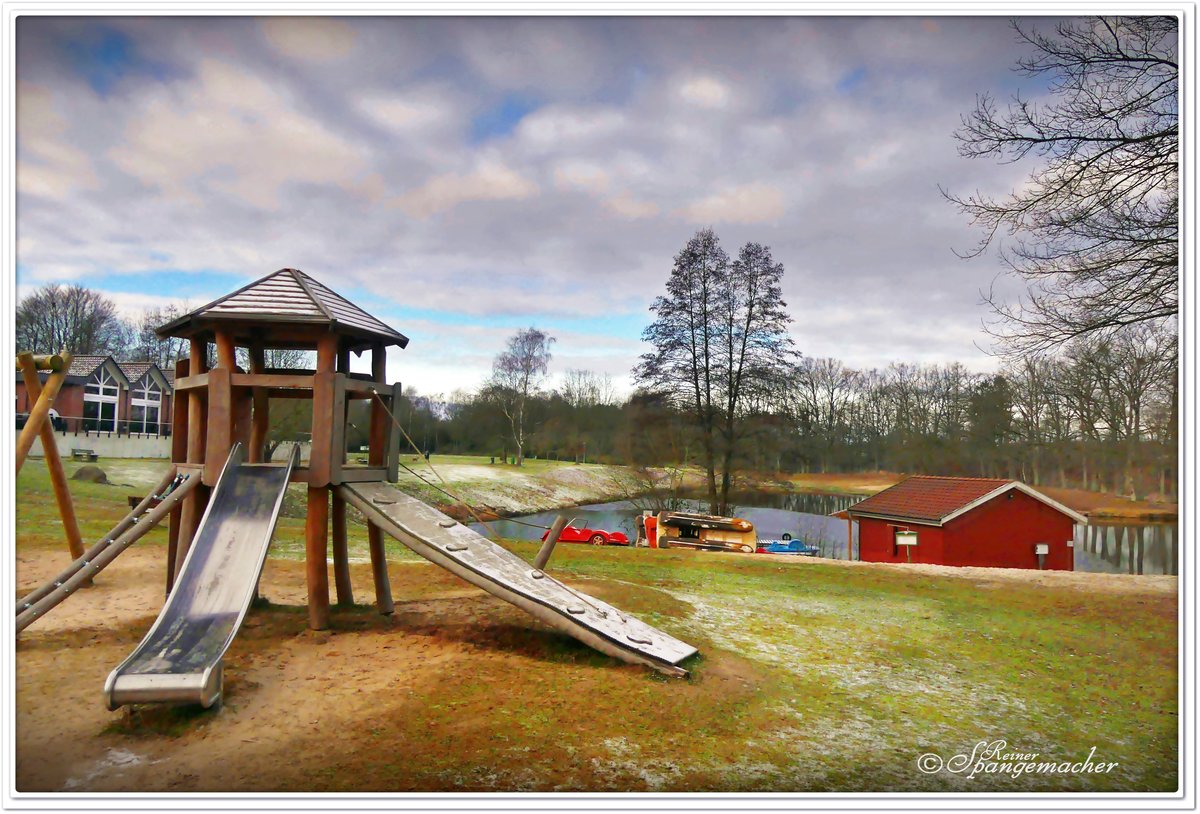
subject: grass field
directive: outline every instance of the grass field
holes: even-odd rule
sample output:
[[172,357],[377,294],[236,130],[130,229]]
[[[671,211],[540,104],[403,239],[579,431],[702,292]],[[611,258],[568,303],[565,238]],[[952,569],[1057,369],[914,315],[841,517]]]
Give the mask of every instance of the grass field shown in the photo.
[[[94,588],[54,612],[81,615],[80,627],[31,628],[18,645],[18,781],[35,790],[83,775],[105,750],[130,750],[146,758],[137,766],[90,777],[86,785],[102,790],[466,790],[947,791],[1118,790],[1169,791],[1176,789],[1176,597],[1173,579],[1080,575],[1038,582],[923,569],[686,552],[559,546],[548,570],[700,648],[687,681],[666,679],[595,653],[389,543],[397,615],[380,618],[368,604],[335,610],[332,640],[305,633],[303,605],[303,520],[283,518],[263,580],[272,604],[255,610],[227,658],[229,701],[220,713],[139,719],[103,712],[97,683],[146,630],[161,596],[137,582],[159,578],[165,534],[159,529],[102,575]],[[1119,768],[1108,774],[1006,776],[919,772],[916,758],[931,751],[946,759],[995,738],[1047,760],[1115,760]],[[31,461],[17,482],[19,590],[31,588],[19,562],[66,559],[44,470]],[[71,483],[87,538],[97,538],[125,512],[125,498],[156,480],[154,466],[128,463],[108,471],[124,487]],[[108,626],[86,613],[88,603],[120,600],[119,591],[144,591],[150,609]],[[370,571],[361,562],[354,567],[358,602],[367,602]],[[351,529],[351,558],[366,559],[365,533]],[[521,556],[533,558],[534,544],[506,543]],[[264,730],[273,733],[270,745],[250,747]],[[222,760],[200,761],[215,749]]]

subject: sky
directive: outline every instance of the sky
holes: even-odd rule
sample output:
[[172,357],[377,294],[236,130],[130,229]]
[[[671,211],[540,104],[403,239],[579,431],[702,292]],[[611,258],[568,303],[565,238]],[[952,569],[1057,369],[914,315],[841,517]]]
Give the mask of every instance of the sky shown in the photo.
[[786,269],[784,291],[799,351],[865,369],[895,362],[962,362],[974,370],[993,370],[980,290],[1016,291],[995,254],[959,259],[981,236],[939,192],[1003,194],[1022,184],[1030,167],[959,158],[952,134],[979,94],[1039,96],[1011,67],[1023,51],[1005,17],[515,18],[22,18],[17,28],[17,295],[47,283],[78,283],[104,292],[132,319],[148,307],[178,303],[196,307],[281,267],[301,268],[410,337],[408,350],[389,352],[389,377],[426,394],[478,387],[509,334],[531,324],[556,336],[552,372],[578,367],[608,374],[627,393],[653,298],[662,292],[675,255],[698,229],[712,227],[732,258],[748,240],[766,244]]

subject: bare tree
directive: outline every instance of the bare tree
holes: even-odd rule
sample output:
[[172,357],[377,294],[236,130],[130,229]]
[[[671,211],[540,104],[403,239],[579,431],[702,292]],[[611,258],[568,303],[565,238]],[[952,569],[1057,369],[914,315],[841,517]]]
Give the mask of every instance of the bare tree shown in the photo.
[[988,157],[1007,163],[1040,158],[1025,184],[1006,198],[943,193],[984,230],[982,240],[967,256],[978,256],[1004,232],[1013,238],[999,247],[1002,260],[1027,284],[1027,295],[1013,303],[985,294],[999,319],[989,327],[1011,353],[1041,351],[1081,335],[1125,325],[1159,321],[1178,313],[1178,106],[1177,21],[1170,17],[1104,17],[1060,22],[1051,35],[1013,25],[1019,38],[1032,49],[1032,55],[1018,62],[1017,71],[1048,83],[1049,102],[1041,104],[1016,96],[1002,112],[990,95],[982,94],[956,134],[961,156]]
[[656,298],[650,308],[655,318],[642,337],[653,346],[633,372],[644,388],[666,394],[695,424],[699,432],[706,473],[710,512],[720,515],[728,510],[735,453],[744,428],[741,418],[758,391],[765,397],[779,380],[790,375],[796,354],[786,330],[789,320],[781,294],[782,265],[774,262],[767,247],[748,242],[732,265],[711,228],[699,231],[676,257],[665,295]]
[[67,286],[50,284],[41,287],[21,300],[16,311],[16,349],[48,353],[64,349],[76,354],[104,354],[123,355],[131,341],[133,330],[120,316],[112,300],[100,293],[77,285]]
[[612,405],[617,403],[616,392],[611,377],[607,374],[598,374],[592,371],[579,369],[568,369],[563,375],[562,383],[558,390],[559,394],[566,403],[576,410],[601,405]]
[[496,356],[489,384],[499,401],[501,407],[510,424],[512,438],[516,448],[516,462],[518,466],[523,465],[527,430],[526,421],[529,398],[538,393],[545,379],[551,357],[550,346],[556,341],[553,337],[531,326],[519,331],[508,340],[506,350]]

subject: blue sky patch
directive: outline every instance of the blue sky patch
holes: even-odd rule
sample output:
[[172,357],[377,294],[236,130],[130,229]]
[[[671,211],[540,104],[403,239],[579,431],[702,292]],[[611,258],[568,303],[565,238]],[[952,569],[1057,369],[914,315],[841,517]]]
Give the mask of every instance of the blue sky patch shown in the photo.
[[836,86],[837,91],[842,94],[850,94],[863,84],[867,74],[866,68],[860,66],[842,77],[838,82]]
[[470,140],[473,145],[495,138],[499,138],[509,135],[523,118],[539,106],[536,102],[529,98],[515,95],[507,95],[501,101],[474,117],[471,124]]
[[107,27],[96,27],[85,36],[67,41],[64,45],[71,63],[75,70],[85,77],[91,87],[102,96],[107,96],[121,79],[130,74],[148,74],[160,79],[167,75],[167,67],[149,61],[140,56],[131,37],[120,31]]

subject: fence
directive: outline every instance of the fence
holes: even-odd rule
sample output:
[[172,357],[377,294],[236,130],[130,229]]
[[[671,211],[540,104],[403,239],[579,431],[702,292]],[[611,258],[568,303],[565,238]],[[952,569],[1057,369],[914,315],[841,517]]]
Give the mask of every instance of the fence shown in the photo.
[[[89,417],[52,415],[50,419],[56,433],[63,435],[70,435],[82,437],[104,437],[169,438],[171,434],[171,424],[166,422],[135,422],[127,420],[116,421],[116,429],[101,428],[101,419]],[[16,426],[18,430],[23,428],[28,418],[28,413],[16,413]],[[113,422],[105,420],[102,424],[111,426]]]

